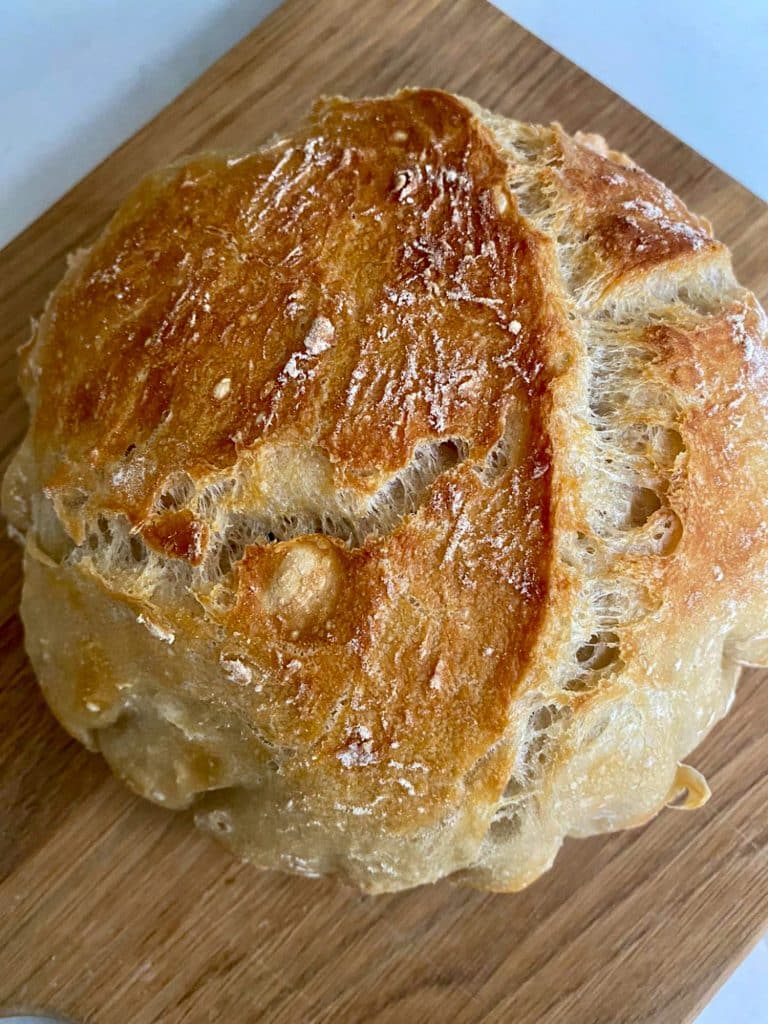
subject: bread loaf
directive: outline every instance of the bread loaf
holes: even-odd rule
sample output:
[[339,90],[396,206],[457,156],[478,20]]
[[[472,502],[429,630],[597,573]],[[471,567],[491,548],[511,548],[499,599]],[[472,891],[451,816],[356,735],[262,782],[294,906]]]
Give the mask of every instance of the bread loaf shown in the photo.
[[333,875],[374,893],[444,878],[503,891],[524,887],[550,866],[564,838],[637,826],[669,803],[697,805],[707,797],[706,782],[683,761],[731,704],[740,664],[768,662],[768,355],[765,317],[755,297],[734,280],[728,251],[672,192],[597,137],[507,120],[439,90],[405,90],[385,99],[322,99],[294,133],[246,155],[202,154],[157,171],[137,186],[91,249],[76,253],[22,354],[22,382],[32,422],[4,483],[4,510],[24,547],[23,616],[29,655],[50,708],[68,731],[102,756],[134,791],[168,808],[193,808],[196,822],[254,864],[312,875]]

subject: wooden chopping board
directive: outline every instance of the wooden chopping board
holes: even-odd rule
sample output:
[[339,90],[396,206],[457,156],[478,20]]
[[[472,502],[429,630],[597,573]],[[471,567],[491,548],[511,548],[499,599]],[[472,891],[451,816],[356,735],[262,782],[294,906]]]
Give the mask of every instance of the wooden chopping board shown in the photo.
[[[262,873],[239,863],[193,829],[188,819],[140,802],[113,780],[101,760],[69,740],[45,708],[25,659],[19,618],[20,558],[14,545],[2,539],[0,560],[0,1007],[47,1008],[91,1024],[206,1022],[558,1022],[679,1022],[692,1018],[768,924],[768,780],[764,745],[768,727],[767,673],[746,673],[733,712],[691,759],[710,779],[714,798],[696,815],[664,812],[646,829],[622,835],[567,843],[553,870],[521,895],[490,895],[442,884],[399,895],[366,898],[331,883]],[[436,85],[463,93],[504,114],[603,133],[710,218],[734,253],[737,273],[765,301],[768,296],[768,207],[589,77],[480,0],[425,0],[309,3],[291,0],[0,254],[0,441],[4,466],[22,434],[26,416],[15,383],[15,350],[63,270],[66,253],[92,240],[128,188],[151,166],[200,147],[249,145],[291,125],[318,92],[381,93],[406,84]]]

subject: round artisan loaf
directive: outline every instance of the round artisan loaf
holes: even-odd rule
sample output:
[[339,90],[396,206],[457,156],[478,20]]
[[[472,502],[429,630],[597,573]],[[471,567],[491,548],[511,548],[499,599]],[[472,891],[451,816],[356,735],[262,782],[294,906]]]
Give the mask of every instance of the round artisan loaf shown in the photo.
[[255,864],[313,875],[334,874],[369,891],[395,890],[447,876],[501,891],[526,886],[551,864],[563,838],[638,825],[672,800],[698,804],[708,793],[698,772],[679,764],[730,706],[740,663],[768,661],[768,354],[765,318],[755,298],[733,278],[728,251],[668,189],[595,137],[501,119],[442,91],[410,90],[382,99],[320,101],[295,134],[242,157],[201,154],[157,172],[136,187],[93,247],[75,256],[21,356],[31,427],[7,475],[3,507],[24,545],[23,615],[29,654],[49,704],[66,729],[104,757],[133,790],[170,808],[193,807],[197,822]]

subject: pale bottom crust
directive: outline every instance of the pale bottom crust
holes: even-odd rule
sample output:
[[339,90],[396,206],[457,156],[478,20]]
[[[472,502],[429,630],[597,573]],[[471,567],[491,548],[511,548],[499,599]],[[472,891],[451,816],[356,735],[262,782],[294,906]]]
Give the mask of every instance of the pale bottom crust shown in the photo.
[[[329,874],[371,892],[395,891],[451,875],[465,884],[507,892],[526,886],[551,866],[565,835],[581,836],[639,825],[686,789],[693,805],[702,794],[696,773],[677,765],[677,758],[688,752],[688,739],[678,720],[691,712],[684,689],[657,691],[618,685],[560,736],[559,750],[543,775],[538,791],[506,817],[492,807],[461,807],[434,828],[390,833],[368,808],[356,815],[336,814],[317,790],[301,791],[300,780],[277,767],[273,752],[247,723],[215,694],[226,691],[215,648],[198,636],[157,637],[150,632],[126,599],[115,598],[91,572],[53,563],[29,544],[26,557],[22,610],[29,654],[46,698],[57,718],[72,735],[104,756],[117,776],[139,794],[167,808],[192,808],[197,823],[242,857],[260,866],[315,876]],[[707,654],[704,650],[696,681],[696,719],[707,728],[727,711],[735,690],[740,666],[730,658],[706,674]],[[738,646],[742,660],[765,658],[759,639]]]

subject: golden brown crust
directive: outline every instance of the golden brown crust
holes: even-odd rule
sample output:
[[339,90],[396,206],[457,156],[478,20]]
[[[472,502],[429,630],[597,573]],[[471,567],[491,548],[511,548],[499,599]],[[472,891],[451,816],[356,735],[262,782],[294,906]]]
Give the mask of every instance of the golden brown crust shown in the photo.
[[206,523],[195,516],[190,509],[184,508],[179,510],[168,510],[145,521],[141,527],[141,536],[149,547],[171,558],[183,559],[194,565],[200,565],[208,544],[209,529]]
[[[401,789],[420,791],[424,824],[443,815],[471,766],[501,737],[546,589],[549,446],[543,424],[550,346],[564,331],[557,308],[545,295],[537,234],[517,214],[505,183],[506,165],[490,135],[459,100],[422,90],[375,102],[323,101],[298,136],[240,160],[206,155],[155,176],[138,188],[48,312],[48,344],[35,354],[40,366],[39,404],[33,437],[40,461],[57,452],[43,485],[61,509],[74,489],[90,495],[75,513],[80,520],[103,512],[124,514],[152,549],[199,564],[209,531],[190,511],[162,508],[166,483],[182,472],[196,482],[226,472],[248,473],[249,454],[261,444],[307,446],[330,464],[333,488],[367,494],[410,463],[416,446],[461,444],[461,462],[437,480],[421,513],[352,550],[337,542],[332,567],[345,601],[322,598],[315,610],[276,604],[270,595],[299,541],[249,548],[237,566],[237,601],[221,625],[258,648],[274,679],[248,710],[287,746],[311,750],[313,765],[359,805],[382,793],[398,813]],[[490,488],[477,474],[511,418],[528,433],[521,460],[499,468]],[[381,765],[376,773],[349,773],[363,735],[365,763]],[[402,780],[402,761],[422,766],[412,781]],[[286,644],[298,670],[281,673]],[[510,616],[500,624],[492,612],[501,603]],[[305,567],[295,585],[309,587]]]
[[539,336],[553,329],[536,251],[538,239],[516,213],[505,183],[506,165],[488,134],[459,101],[438,92],[420,91],[377,102],[321,101],[306,126],[290,139],[238,160],[209,155],[188,160],[141,183],[81,265],[49,315],[49,344],[40,353],[40,400],[35,434],[62,444],[50,485],[70,489],[72,469],[88,470],[90,501],[141,522],[159,497],[164,481],[181,469],[197,478],[229,468],[257,444],[280,440],[314,443],[332,462],[335,485],[373,489],[384,475],[400,470],[423,441],[461,435],[479,452],[498,440],[512,389],[541,394],[547,382],[536,379],[543,360]]
[[[437,90],[410,90],[379,100],[323,100],[293,136],[245,157],[196,156],[152,176],[134,191],[91,251],[77,255],[25,354],[23,380],[33,410],[31,430],[5,481],[5,511],[26,537],[25,616],[29,650],[50,704],[69,730],[101,751],[134,789],[171,807],[195,804],[198,820],[256,863],[313,873],[336,873],[370,890],[399,888],[457,872],[473,885],[516,889],[548,867],[563,837],[638,824],[686,787],[705,792],[681,760],[727,708],[739,660],[766,658],[768,547],[764,495],[768,481],[768,362],[763,311],[732,279],[727,252],[675,195],[601,140],[503,120]],[[51,605],[43,633],[34,614],[42,600]]]
[[546,141],[548,165],[540,173],[540,189],[558,195],[558,202],[568,209],[570,234],[580,241],[584,263],[581,273],[601,285],[601,299],[613,289],[661,265],[724,251],[724,247],[711,236],[711,228],[707,221],[691,213],[671,191],[621,154],[595,151],[597,136],[589,136],[590,146],[569,137],[559,126],[553,126]]

